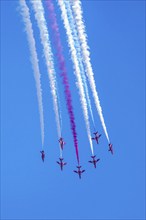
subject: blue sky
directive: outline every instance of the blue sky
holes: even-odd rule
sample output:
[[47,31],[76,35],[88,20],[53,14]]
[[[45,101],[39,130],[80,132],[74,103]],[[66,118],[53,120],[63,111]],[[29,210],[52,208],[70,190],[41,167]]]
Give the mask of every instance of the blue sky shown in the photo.
[[[55,2],[55,7],[60,28],[68,72],[71,86],[79,143],[79,151],[81,164],[86,171],[81,180],[72,171],[76,165],[75,149],[74,149],[61,81],[58,76],[59,89],[63,124],[63,135],[67,144],[64,151],[64,157],[68,164],[62,173],[56,162],[59,156],[58,140],[49,83],[38,30],[31,9],[31,14],[36,40],[42,78],[43,98],[45,121],[45,145],[46,159],[44,165],[40,159],[41,137],[38,107],[35,84],[30,59],[30,55],[23,22],[18,9],[18,1],[1,1],[1,219],[109,219],[124,220],[145,219],[145,94],[145,1],[82,1],[85,22],[88,36],[88,40],[91,51],[91,59],[95,76],[96,85],[98,90],[105,120],[109,135],[114,146],[114,157],[108,152],[107,141],[104,134],[92,99],[93,110],[97,128],[102,134],[99,146],[94,145],[95,154],[101,159],[96,170],[88,162],[91,155],[82,112],[76,87],[72,63],[67,45],[65,32],[60,17],[60,12]],[[59,76],[58,66],[55,60],[56,71]]]

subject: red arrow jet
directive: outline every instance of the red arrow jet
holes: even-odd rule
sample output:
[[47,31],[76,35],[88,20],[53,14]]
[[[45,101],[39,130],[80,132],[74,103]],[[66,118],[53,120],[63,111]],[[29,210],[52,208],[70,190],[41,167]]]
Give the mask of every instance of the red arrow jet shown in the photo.
[[81,179],[81,175],[84,171],[85,173],[85,170],[81,170],[81,166],[77,166],[78,170],[76,171],[75,169],[74,172],[78,174],[80,179]]
[[109,150],[107,150],[111,152],[112,155],[113,153],[113,146],[110,142],[109,146]]
[[41,152],[40,150],[42,160],[44,163],[45,155],[44,150],[42,150]]
[[95,140],[96,140],[97,144],[99,144],[99,142],[98,141],[101,136],[102,135],[97,132],[99,131],[92,133],[96,136],[95,137],[90,139]]
[[63,150],[63,148],[65,144],[65,143],[62,137],[61,136],[59,140],[58,140],[60,144],[61,149]]
[[61,171],[63,170],[63,166],[67,164],[66,162],[63,162],[63,158],[59,158],[60,162],[58,161],[56,162],[60,165]]
[[95,159],[96,155],[90,157],[94,160],[90,161],[89,162],[89,163],[93,163],[93,164],[96,169],[96,163],[101,159]]

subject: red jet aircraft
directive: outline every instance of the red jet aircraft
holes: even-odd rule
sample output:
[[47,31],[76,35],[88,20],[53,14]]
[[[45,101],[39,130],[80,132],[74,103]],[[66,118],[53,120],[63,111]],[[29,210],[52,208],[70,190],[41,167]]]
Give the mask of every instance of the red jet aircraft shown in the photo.
[[113,153],[113,146],[110,142],[109,146],[109,150],[107,150],[111,152],[112,155]]
[[90,139],[95,140],[96,140],[97,144],[99,144],[99,142],[98,141],[101,136],[102,135],[97,132],[92,133],[96,136],[95,137]]
[[94,160],[90,161],[89,162],[89,163],[93,163],[93,164],[96,169],[96,163],[101,159],[95,159],[96,155],[90,157]]
[[45,154],[43,149],[41,152],[40,150],[42,160],[44,163]]
[[62,137],[61,136],[59,140],[58,140],[60,144],[61,149],[63,150],[63,148],[65,144],[65,142],[64,142]]
[[79,169],[81,168],[81,166],[77,166],[78,170],[76,171],[75,169],[74,172],[78,174],[80,179],[81,179],[81,174],[86,171],[84,170]]
[[57,161],[57,162],[60,166],[62,172],[63,169],[63,166],[67,164],[66,162],[63,162],[63,158],[59,158],[60,162]]

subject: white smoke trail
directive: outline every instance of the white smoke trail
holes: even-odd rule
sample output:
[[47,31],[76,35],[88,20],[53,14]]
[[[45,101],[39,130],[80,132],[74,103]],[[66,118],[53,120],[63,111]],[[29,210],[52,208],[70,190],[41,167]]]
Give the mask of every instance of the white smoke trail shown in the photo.
[[71,28],[69,22],[68,18],[67,13],[64,2],[62,0],[58,0],[58,4],[59,4],[61,10],[61,14],[65,29],[66,29],[66,31],[68,39],[68,44],[70,48],[71,53],[71,57],[74,64],[74,72],[76,76],[78,88],[79,89],[80,99],[82,105],[84,116],[85,121],[86,125],[87,133],[89,141],[92,154],[93,156],[94,154],[93,147],[91,139],[90,131],[90,127],[88,113],[87,105],[85,95],[82,79],[81,77],[79,65],[77,57],[77,52],[74,45],[74,41]]
[[69,21],[70,26],[72,31],[75,44],[75,47],[77,52],[77,56],[79,63],[80,71],[82,78],[85,90],[85,94],[86,96],[87,102],[91,117],[93,123],[94,131],[95,129],[95,124],[92,108],[90,99],[89,94],[88,87],[86,79],[86,77],[84,69],[83,62],[82,64],[83,61],[81,53],[81,49],[79,40],[78,35],[74,21],[74,19],[72,11],[70,4],[68,0],[64,0],[65,4],[67,10]]
[[93,124],[93,125],[95,131],[95,123],[93,113],[90,99],[89,94],[88,88],[86,80],[86,76],[84,75],[82,75],[85,89],[86,96],[87,100],[88,106],[90,113]]
[[76,26],[78,33],[79,38],[82,51],[83,58],[84,64],[86,68],[86,72],[90,85],[94,99],[97,110],[101,121],[102,126],[108,141],[110,144],[110,142],[106,126],[104,120],[103,113],[102,115],[102,110],[99,99],[94,78],[94,75],[92,67],[90,60],[90,56],[89,47],[87,43],[87,37],[83,20],[81,4],[80,0],[74,0],[72,1],[71,1],[73,13],[74,13],[74,17],[76,24]]
[[27,34],[27,38],[29,46],[31,57],[31,61],[34,73],[35,82],[36,82],[37,95],[39,108],[40,120],[41,129],[42,145],[42,149],[44,146],[44,118],[43,107],[42,96],[41,81],[40,79],[41,77],[39,69],[38,58],[37,56],[36,45],[33,30],[31,21],[30,16],[30,14],[28,6],[26,4],[25,0],[20,0],[20,7],[21,13],[23,17],[23,20],[25,25],[25,29]]
[[45,14],[43,6],[41,0],[36,0],[38,1],[31,0],[31,3],[33,7],[35,14],[36,21],[39,28],[41,41],[43,48],[43,50],[46,61],[47,68],[49,80],[50,80],[50,86],[53,99],[54,108],[56,119],[58,135],[59,139],[61,136],[61,131],[60,118],[60,114],[58,102],[57,95],[57,90],[56,83],[57,85],[56,79],[56,75],[54,67],[53,55],[52,53],[51,46],[50,42],[49,35],[45,18],[44,14]]

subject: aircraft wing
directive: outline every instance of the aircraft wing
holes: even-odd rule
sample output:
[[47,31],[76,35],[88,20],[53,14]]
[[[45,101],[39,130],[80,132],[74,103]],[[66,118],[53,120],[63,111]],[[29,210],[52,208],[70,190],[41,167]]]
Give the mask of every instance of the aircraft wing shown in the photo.
[[75,170],[74,171],[75,173],[79,173]]
[[86,171],[84,170],[82,170],[82,173]]

